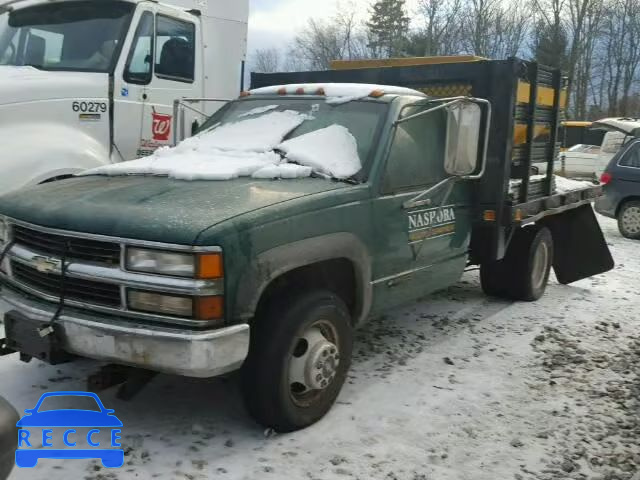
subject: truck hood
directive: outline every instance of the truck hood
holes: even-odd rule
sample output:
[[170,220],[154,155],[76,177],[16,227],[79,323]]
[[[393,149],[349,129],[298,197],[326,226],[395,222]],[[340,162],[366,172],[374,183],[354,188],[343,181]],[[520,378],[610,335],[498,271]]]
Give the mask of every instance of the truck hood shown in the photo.
[[66,99],[107,98],[108,75],[99,73],[47,71],[39,70],[33,67],[0,66],[0,105],[12,104],[24,102],[31,102]]
[[200,233],[211,226],[249,212],[306,196],[347,187],[348,185],[327,180],[310,178],[295,180],[274,181],[245,178],[229,181],[183,181],[160,177],[137,176],[117,177],[88,176],[74,178],[24,189],[0,197],[0,214],[36,225],[65,230],[151,241],[188,245],[193,244]]

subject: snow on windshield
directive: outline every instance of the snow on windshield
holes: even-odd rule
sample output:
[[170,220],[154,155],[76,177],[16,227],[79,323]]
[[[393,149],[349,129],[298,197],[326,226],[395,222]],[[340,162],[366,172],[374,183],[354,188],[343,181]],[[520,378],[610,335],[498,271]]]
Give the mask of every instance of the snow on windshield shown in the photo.
[[313,119],[309,115],[293,111],[275,112],[269,107],[262,116],[243,119],[239,121],[214,127],[184,141],[174,148],[163,147],[150,156],[136,160],[100,167],[83,172],[81,175],[163,175],[182,180],[228,180],[240,177],[267,178],[300,178],[310,176],[313,171],[340,179],[354,176],[362,167],[355,138],[346,127],[335,125],[308,133],[284,142],[284,138],[304,122]]
[[280,106],[278,105],[265,105],[267,106],[258,107],[251,110],[238,116],[238,118],[240,118],[252,116],[262,114],[270,111],[275,110]]
[[361,169],[361,165],[358,153],[356,140],[346,127],[338,125],[333,125],[326,128],[311,132],[305,135],[288,140],[280,144],[278,149],[286,154],[286,158],[297,163],[311,167],[316,171],[339,178],[348,178],[354,175]]

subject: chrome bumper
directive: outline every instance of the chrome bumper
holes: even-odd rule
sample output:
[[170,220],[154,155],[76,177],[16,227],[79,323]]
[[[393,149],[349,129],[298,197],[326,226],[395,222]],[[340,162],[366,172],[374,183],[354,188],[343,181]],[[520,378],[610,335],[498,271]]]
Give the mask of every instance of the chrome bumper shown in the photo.
[[[167,373],[191,377],[211,377],[233,371],[241,367],[248,353],[249,345],[249,326],[245,324],[210,331],[194,331],[143,324],[139,322],[83,312],[66,307],[57,321],[64,349],[75,355]],[[0,291],[2,299],[13,309],[30,318],[47,322],[55,313],[56,305],[32,300],[10,289],[4,288]]]

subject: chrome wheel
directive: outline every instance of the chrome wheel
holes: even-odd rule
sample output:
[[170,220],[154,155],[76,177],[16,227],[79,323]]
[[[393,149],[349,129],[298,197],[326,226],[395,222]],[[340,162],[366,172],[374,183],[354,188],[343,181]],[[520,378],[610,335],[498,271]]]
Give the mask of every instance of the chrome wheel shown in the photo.
[[538,289],[542,287],[546,279],[547,268],[549,261],[549,249],[547,244],[543,242],[540,242],[534,256],[532,271],[532,285],[534,289]]
[[620,223],[625,232],[629,235],[635,236],[640,234],[640,207],[636,206],[631,206],[625,208],[622,213],[620,219]]
[[335,329],[329,322],[321,320],[311,325],[296,341],[289,362],[289,387],[292,400],[299,406],[308,406],[334,381],[340,362],[340,353],[337,345],[339,344],[338,337]]

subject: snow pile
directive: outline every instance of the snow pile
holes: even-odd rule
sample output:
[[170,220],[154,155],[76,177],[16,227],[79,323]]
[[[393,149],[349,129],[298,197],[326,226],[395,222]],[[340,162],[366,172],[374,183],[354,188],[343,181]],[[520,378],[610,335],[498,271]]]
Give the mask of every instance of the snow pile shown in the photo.
[[293,111],[285,111],[281,112],[272,112],[261,116],[223,125],[207,131],[197,136],[185,140],[172,150],[177,153],[181,153],[191,150],[208,151],[212,149],[241,151],[264,152],[272,150],[282,141],[284,137],[304,122],[308,117],[303,114]]
[[[587,188],[594,186],[593,183],[586,181],[578,181],[555,175],[555,181],[556,193],[562,194]],[[547,176],[546,174],[540,174],[538,175],[534,175],[530,177],[530,185],[546,180]],[[517,188],[523,183],[520,179],[510,179],[510,189]]]
[[570,179],[560,176],[556,176],[556,189],[557,193],[566,193],[592,187],[595,185],[591,182],[585,181],[579,181]]
[[238,118],[242,118],[261,114],[277,109],[280,106],[276,105],[266,105],[268,106],[258,107],[253,109],[249,111],[238,116]]
[[251,95],[272,95],[286,93],[286,94],[323,95],[327,96],[327,103],[334,104],[340,104],[362,99],[368,97],[374,91],[381,91],[385,94],[400,95],[408,95],[425,97],[426,95],[416,90],[402,87],[389,86],[370,84],[328,83],[317,83],[315,84],[295,84],[266,87],[251,90]]
[[288,163],[284,163],[276,165],[268,165],[256,171],[252,175],[253,178],[262,179],[275,179],[279,178],[288,179],[310,177],[313,168],[305,166]]
[[333,125],[287,141],[279,145],[278,149],[284,152],[289,160],[312,168],[316,171],[338,178],[347,178],[356,174],[361,168],[361,163],[359,158],[356,140],[346,127]]
[[[166,147],[159,149],[151,156],[135,160],[96,168],[84,172],[79,175],[160,175],[182,180],[229,180],[240,177],[248,177],[270,179],[283,178],[287,179],[309,177],[315,171],[337,178],[349,178],[361,169],[356,140],[347,128],[336,125],[283,142],[283,138],[311,117],[294,111],[270,112],[273,108],[260,107],[261,112],[254,111],[253,115],[266,114],[213,128],[189,139],[172,148]],[[276,150],[286,155],[285,160]]]

